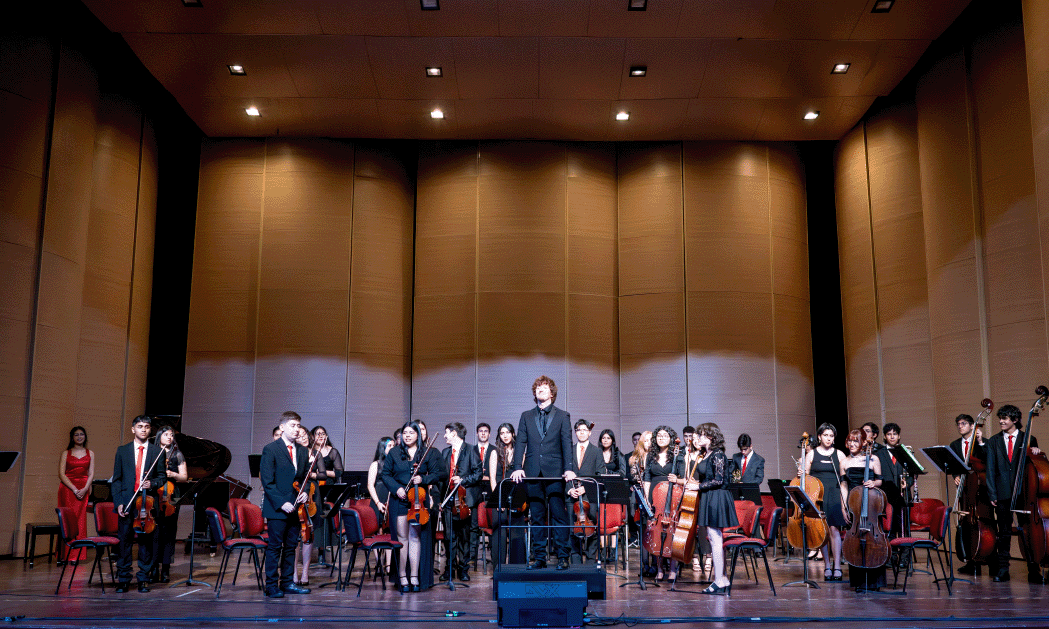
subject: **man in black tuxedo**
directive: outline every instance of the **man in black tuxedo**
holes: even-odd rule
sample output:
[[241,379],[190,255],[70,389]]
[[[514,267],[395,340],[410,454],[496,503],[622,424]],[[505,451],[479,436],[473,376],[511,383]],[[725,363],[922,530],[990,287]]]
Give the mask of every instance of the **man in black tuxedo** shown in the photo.
[[[575,434],[577,442],[573,448],[572,468],[578,478],[596,478],[604,462],[600,448],[588,442],[594,425],[585,419],[580,419],[575,422]],[[591,523],[598,524],[598,511],[593,483],[587,482],[567,489],[569,509],[574,524],[578,519],[575,509],[577,499],[581,498],[589,502],[588,517]],[[571,558],[573,562],[583,563],[596,558],[599,538],[596,534],[586,537],[577,534],[574,528],[570,537],[571,547]]]
[[[905,530],[904,524],[906,501],[905,492],[909,491],[908,483],[904,476],[906,469],[901,460],[897,459],[890,448],[898,447],[901,443],[901,427],[893,421],[885,424],[883,431],[884,435],[885,447],[880,450],[880,457],[882,461],[882,486],[893,507],[893,515],[889,534],[892,538],[902,536]],[[888,483],[891,489],[885,489]]]
[[[490,472],[492,459],[497,459],[496,447],[489,443],[491,429],[489,424],[481,421],[476,428],[477,442],[475,448],[478,454],[481,465],[482,478],[478,486],[478,505],[482,502],[488,502],[488,495],[491,490]],[[478,543],[480,539],[480,528],[478,524],[478,510],[474,508],[471,512],[469,560],[469,565],[476,569]]]
[[739,471],[741,476],[739,483],[754,483],[758,484],[763,483],[765,459],[754,452],[750,435],[744,432],[737,438],[737,446],[741,452],[733,455],[730,476],[732,471]]
[[297,492],[292,483],[304,480],[309,464],[309,450],[295,442],[300,430],[301,418],[296,412],[286,411],[280,419],[281,438],[266,445],[262,451],[260,463],[260,480],[264,489],[263,515],[267,520],[268,540],[266,550],[266,580],[265,593],[267,597],[280,598],[286,593],[308,594],[311,590],[293,583],[294,555],[299,539],[299,520],[296,513],[296,505],[305,502],[308,497],[305,492]]
[[[119,594],[128,591],[131,577],[132,549],[136,536],[134,521],[137,514],[132,503],[137,495],[147,494],[156,498],[156,489],[166,481],[166,468],[158,460],[164,449],[148,442],[151,430],[151,419],[144,414],[134,418],[132,425],[133,441],[117,448],[111,485],[114,509],[118,516],[119,555],[117,565],[119,582],[116,590]],[[139,533],[138,570],[136,574],[139,592],[149,592],[148,577],[154,567],[154,532],[148,533]]]
[[[441,496],[442,501],[460,485],[466,490],[465,502],[473,514],[479,501],[482,470],[478,451],[464,440],[466,432],[465,426],[459,422],[452,422],[445,426],[444,439],[449,446],[442,451],[444,469],[448,470],[448,481]],[[461,581],[469,581],[468,548],[471,518],[458,518],[452,508],[455,501],[454,497],[446,501],[442,514],[445,519],[446,533],[445,537],[446,567],[440,577],[440,581],[447,581],[457,573]]]
[[[959,414],[956,418],[956,425],[961,436],[949,444],[950,449],[961,459],[965,461],[968,455],[971,464],[974,459],[982,461],[986,459],[985,446],[981,428],[975,427],[973,417],[967,414]],[[969,557],[964,566],[958,569],[959,573],[969,575],[979,574],[979,566]],[[979,491],[976,498],[981,501],[986,501],[987,497],[985,491]],[[954,486],[959,486],[963,480],[963,476],[954,476]],[[998,572],[993,564],[997,564],[997,558],[993,556],[992,561],[991,572]]]
[[[557,387],[553,380],[544,375],[536,379],[531,389],[537,406],[522,413],[517,434],[517,448],[526,450],[522,461],[521,455],[515,456],[514,467],[511,477],[516,483],[527,477],[539,477],[558,480],[534,481],[529,488],[529,510],[532,523],[542,526],[546,523],[549,510],[550,525],[555,526],[553,536],[558,557],[557,570],[568,569],[570,553],[568,519],[565,501],[565,482],[575,478],[572,460],[572,431],[569,413],[553,405],[557,395]],[[532,530],[531,549],[532,560],[528,569],[540,569],[546,567],[548,533],[546,528],[536,528]]]
[[[1011,508],[1014,481],[1016,476],[1024,436],[1021,411],[1015,405],[1004,405],[996,413],[1002,430],[986,441],[986,476],[988,488],[988,496],[994,509],[997,531],[997,574],[992,578],[996,583],[1010,580],[1009,567],[1013,515]],[[1042,584],[1043,580],[1038,563],[1028,563],[1028,582]],[[1030,440],[1030,453],[1036,455],[1041,452],[1037,447],[1037,439],[1032,436]],[[1025,516],[1018,514],[1019,524],[1023,525]]]

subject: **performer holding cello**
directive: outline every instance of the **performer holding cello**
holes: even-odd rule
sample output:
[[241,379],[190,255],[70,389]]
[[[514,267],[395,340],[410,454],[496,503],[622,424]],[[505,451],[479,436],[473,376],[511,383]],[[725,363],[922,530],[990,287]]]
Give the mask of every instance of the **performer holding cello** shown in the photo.
[[979,563],[992,562],[989,567],[992,574],[997,572],[995,548],[996,533],[994,523],[993,509],[987,496],[985,444],[981,428],[983,419],[993,407],[991,399],[983,399],[984,409],[975,421],[969,414],[959,414],[955,420],[960,436],[948,446],[974,471],[970,475],[953,477],[956,488],[955,510],[959,515],[959,523],[956,540],[959,556],[966,563],[958,569],[959,573],[969,575],[979,574]]
[[309,466],[309,453],[307,448],[297,443],[300,432],[301,417],[293,411],[285,411],[280,418],[281,438],[269,443],[263,448],[260,463],[260,479],[264,490],[263,515],[267,520],[268,541],[266,551],[266,576],[265,595],[271,598],[282,598],[286,593],[299,594],[309,593],[310,589],[293,583],[294,557],[300,535],[300,519],[296,513],[296,506],[308,502],[308,493],[296,490],[295,483],[303,481],[307,475]]
[[148,443],[151,430],[151,422],[149,416],[141,415],[134,419],[132,425],[133,441],[117,448],[111,487],[115,513],[119,516],[118,535],[119,539],[118,580],[117,593],[128,592],[131,575],[132,549],[137,533],[141,535],[139,541],[137,582],[139,592],[149,592],[148,577],[155,563],[154,544],[155,515],[154,506],[157,487],[164,482],[166,475],[164,466],[158,463],[163,451],[161,447]]
[[881,524],[888,498],[880,488],[881,484],[882,460],[873,454],[874,441],[861,430],[851,430],[845,442],[849,452],[842,465],[843,475],[848,487],[847,503],[851,516],[851,526],[842,543],[842,555],[850,566],[849,582],[858,592],[872,590],[876,591],[885,585],[885,565],[888,560],[890,545]]
[[844,501],[843,485],[841,471],[845,455],[834,447],[836,432],[835,426],[825,422],[817,430],[818,443],[815,449],[808,453],[803,460],[805,472],[820,481],[824,489],[822,508],[826,516],[828,532],[821,548],[825,565],[825,581],[842,581],[841,560],[841,530],[847,523],[843,507]]

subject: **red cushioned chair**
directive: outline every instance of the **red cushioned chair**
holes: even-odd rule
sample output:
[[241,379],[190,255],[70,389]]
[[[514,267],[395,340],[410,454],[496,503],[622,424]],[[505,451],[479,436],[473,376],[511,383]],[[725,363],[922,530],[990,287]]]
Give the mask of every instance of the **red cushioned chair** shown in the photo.
[[206,510],[206,515],[213,542],[223,550],[223,557],[220,564],[218,579],[216,585],[216,599],[220,594],[222,585],[232,551],[239,551],[238,558],[238,566],[245,550],[249,551],[254,565],[258,589],[263,590],[262,563],[259,558],[259,552],[265,553],[266,543],[256,538],[229,538],[221,513],[213,507]]
[[[618,562],[619,556],[619,549],[626,546],[626,505],[605,503],[601,505],[601,512],[598,519],[599,533],[603,538],[610,535],[614,535],[617,539],[617,543],[615,547],[615,557],[612,562],[614,566]],[[623,557],[623,567],[626,567],[625,563],[626,557],[624,552]]]
[[480,530],[480,550],[482,566],[482,573],[487,574],[488,555],[491,549],[491,537],[493,532],[491,527],[492,513],[487,507],[487,502],[482,502],[477,506],[478,522],[478,527]]
[[[367,537],[362,523],[361,512],[366,510],[374,513],[370,506],[360,510],[355,507],[348,507],[340,509],[340,535],[344,543],[348,543],[351,549],[349,563],[345,573],[343,573],[342,554],[343,543],[339,544],[337,561],[339,568],[339,582],[338,589],[345,590],[346,585],[350,583],[350,576],[354,567],[358,550],[364,550],[366,554],[366,569],[368,552],[384,550],[391,551],[402,548],[402,543],[398,541],[391,541],[388,535],[372,537]],[[359,598],[366,573],[362,569],[361,581],[356,584]],[[385,573],[377,568],[376,572],[381,576],[383,590],[386,589]]]
[[[72,550],[87,549],[95,549],[95,554],[88,583],[90,585],[96,567],[99,573],[103,592],[105,591],[101,560],[103,550],[111,557],[111,549],[119,544],[119,538],[101,535],[75,539],[76,533],[76,513],[69,507],[55,507],[58,518],[60,541],[67,553]],[[65,571],[70,562],[65,562],[56,587],[55,594],[58,594]],[[73,570],[66,590],[70,589],[79,563],[73,562]],[[115,582],[112,571],[112,561],[110,561],[111,575],[111,581]],[[108,503],[111,508],[113,503]]]
[[724,541],[724,549],[732,551],[732,557],[727,594],[731,595],[735,569],[738,556],[740,552],[745,550],[761,556],[764,562],[770,586],[775,597],[776,594],[766,552],[769,546],[774,546],[776,535],[783,512],[782,508],[776,507],[770,519],[770,524],[763,538],[751,537],[737,537]]
[[936,552],[943,578],[936,578],[936,566],[931,560],[933,551],[938,551],[942,544],[949,525],[951,507],[941,506],[936,508],[932,515],[932,524],[929,538],[907,537],[901,537],[890,540],[890,546],[894,553],[894,559],[892,566],[894,577],[893,587],[896,587],[899,572],[903,570],[905,577],[902,593],[906,594],[906,586],[909,575],[902,558],[907,553],[913,562],[913,554],[916,549],[926,549],[928,554],[928,564],[931,566],[935,584],[939,590],[939,581],[944,581],[947,587],[949,595],[952,594],[950,581],[945,568],[942,555]]
[[[119,518],[115,512],[114,502],[109,501],[96,503],[94,514],[97,535],[118,538],[119,522]],[[110,566],[111,575],[114,571],[114,559],[110,550],[107,555]]]

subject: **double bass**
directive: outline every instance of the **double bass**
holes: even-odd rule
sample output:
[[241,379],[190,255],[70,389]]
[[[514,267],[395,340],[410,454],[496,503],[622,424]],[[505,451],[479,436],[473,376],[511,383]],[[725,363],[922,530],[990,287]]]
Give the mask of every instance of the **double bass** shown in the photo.
[[[652,506],[659,509],[649,521],[644,536],[644,545],[647,550],[654,555],[668,558],[672,557],[672,548],[673,532],[676,525],[677,511],[683,492],[683,486],[671,483],[667,481],[661,481],[652,490]],[[675,440],[675,447],[670,458],[672,467],[676,463],[680,450],[680,440]]]
[[[828,530],[826,520],[822,518],[804,516],[801,509],[795,508],[787,523],[787,539],[791,546],[799,550],[804,548],[813,549],[820,548],[824,543]],[[811,449],[810,435],[804,431],[799,447],[804,451],[799,468],[800,477],[793,478],[789,485],[801,487],[804,493],[817,505],[823,499],[824,489],[822,482],[818,479],[809,475],[805,462]],[[804,520],[804,539],[802,533],[802,524]]]
[[987,497],[986,463],[980,458],[973,455],[977,444],[975,431],[983,426],[994,407],[993,401],[986,398],[980,403],[983,409],[974,420],[971,445],[965,453],[964,463],[972,469],[959,484],[956,493],[954,510],[959,516],[956,535],[956,552],[963,561],[986,562],[995,554],[996,532],[993,509]]
[[697,523],[697,509],[699,505],[699,489],[687,489],[687,485],[693,479],[695,470],[699,463],[707,456],[706,448],[697,452],[697,457],[685,472],[685,486],[681,498],[671,546],[671,558],[681,562],[691,562],[695,547]]
[[868,488],[865,483],[870,480],[871,470],[870,465],[873,442],[865,447],[865,459],[864,484],[854,488],[849,492],[847,503],[852,516],[852,524],[842,543],[841,555],[850,566],[869,569],[882,567],[889,560],[890,546],[888,538],[882,527],[881,519],[887,502],[884,492],[877,488]]
[[1043,566],[1049,565],[1049,458],[1042,452],[1036,455],[1029,452],[1034,417],[1044,408],[1049,396],[1049,388],[1043,385],[1037,388],[1035,393],[1039,396],[1031,408],[1019,457],[1010,510],[1018,514],[1021,531],[1021,551],[1026,561]]

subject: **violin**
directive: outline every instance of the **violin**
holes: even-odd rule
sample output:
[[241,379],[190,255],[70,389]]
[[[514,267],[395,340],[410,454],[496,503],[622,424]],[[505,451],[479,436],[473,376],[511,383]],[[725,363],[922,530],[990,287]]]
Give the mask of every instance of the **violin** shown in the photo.
[[[407,514],[407,519],[409,524],[419,526],[424,526],[428,524],[430,516],[427,504],[427,496],[426,489],[421,485],[416,485],[406,490],[406,498],[410,504]],[[434,435],[430,440],[426,448],[413,467],[410,478],[414,478],[417,474],[437,435]]]
[[300,524],[300,539],[304,545],[312,543],[314,534],[313,519],[317,513],[318,506],[314,498],[317,491],[317,482],[308,480],[313,472],[319,457],[311,448],[310,453],[313,458],[305,476],[305,481],[300,484],[297,480],[293,484],[293,488],[300,496],[306,494],[306,501],[301,503],[296,499],[296,510]]
[[[675,528],[677,516],[677,506],[680,502],[683,491],[683,485],[671,484],[668,480],[659,482],[652,491],[652,506],[661,505],[661,509],[648,523],[644,537],[645,548],[654,555],[668,558],[672,556],[672,532]],[[670,458],[672,467],[676,461],[680,451],[680,440],[676,439],[673,452]]]
[[[574,499],[574,506],[575,524],[573,528],[573,533],[582,537],[589,537],[595,534],[597,529],[595,524],[589,518],[590,503],[585,498],[585,492]],[[574,487],[578,488],[580,485],[579,481],[574,481]]]
[[867,488],[866,483],[870,478],[871,469],[870,465],[873,443],[866,445],[865,459],[864,484],[854,488],[848,493],[848,504],[852,517],[852,524],[843,541],[841,550],[842,556],[849,565],[858,568],[877,568],[882,566],[888,561],[890,550],[889,540],[882,527],[881,520],[887,500],[883,491],[877,488]]
[[1035,393],[1039,396],[1030,409],[1027,428],[1024,433],[1022,446],[1016,468],[1017,472],[1010,509],[1023,517],[1018,518],[1022,530],[1021,543],[1021,551],[1026,561],[1043,566],[1049,563],[1049,459],[1041,451],[1037,456],[1029,452],[1033,427],[1033,419],[1044,407],[1049,397],[1049,388],[1043,385],[1037,388]]
[[[174,502],[174,497],[175,485],[171,480],[167,480],[158,488],[158,513],[166,518],[174,515],[176,508]],[[165,460],[164,469],[168,470],[170,452],[165,448]]]
[[971,473],[965,475],[957,488],[954,509],[959,517],[956,536],[956,550],[960,558],[964,561],[986,562],[995,553],[996,531],[993,510],[987,497],[986,462],[973,454],[977,444],[975,431],[982,426],[994,407],[993,401],[985,398],[981,403],[983,409],[974,420],[971,445],[965,453],[964,463],[972,469]]
[[[828,530],[828,526],[825,518],[805,517],[800,509],[795,506],[793,512],[787,522],[787,539],[791,546],[798,549],[808,548],[812,549],[821,547],[824,543]],[[818,504],[823,500],[824,488],[820,480],[808,474],[805,462],[811,450],[810,434],[803,432],[799,446],[803,452],[799,468],[800,477],[793,478],[789,485],[801,487],[804,492],[814,504]],[[802,535],[802,522],[804,518],[804,539]],[[838,456],[835,451],[831,456]]]
[[[150,534],[156,529],[155,513],[155,498],[147,494],[143,486],[145,481],[152,472],[161,457],[157,456],[149,468],[139,480],[139,488],[128,504],[124,506],[123,513],[134,513],[133,528],[137,533]],[[148,446],[146,452],[148,457]]]
[[681,499],[671,545],[671,557],[682,562],[691,562],[695,547],[697,523],[697,511],[700,493],[698,489],[687,489],[687,485],[694,477],[695,470],[698,465],[707,455],[705,447],[697,452],[697,457],[686,471],[685,478],[686,487],[683,491]]

